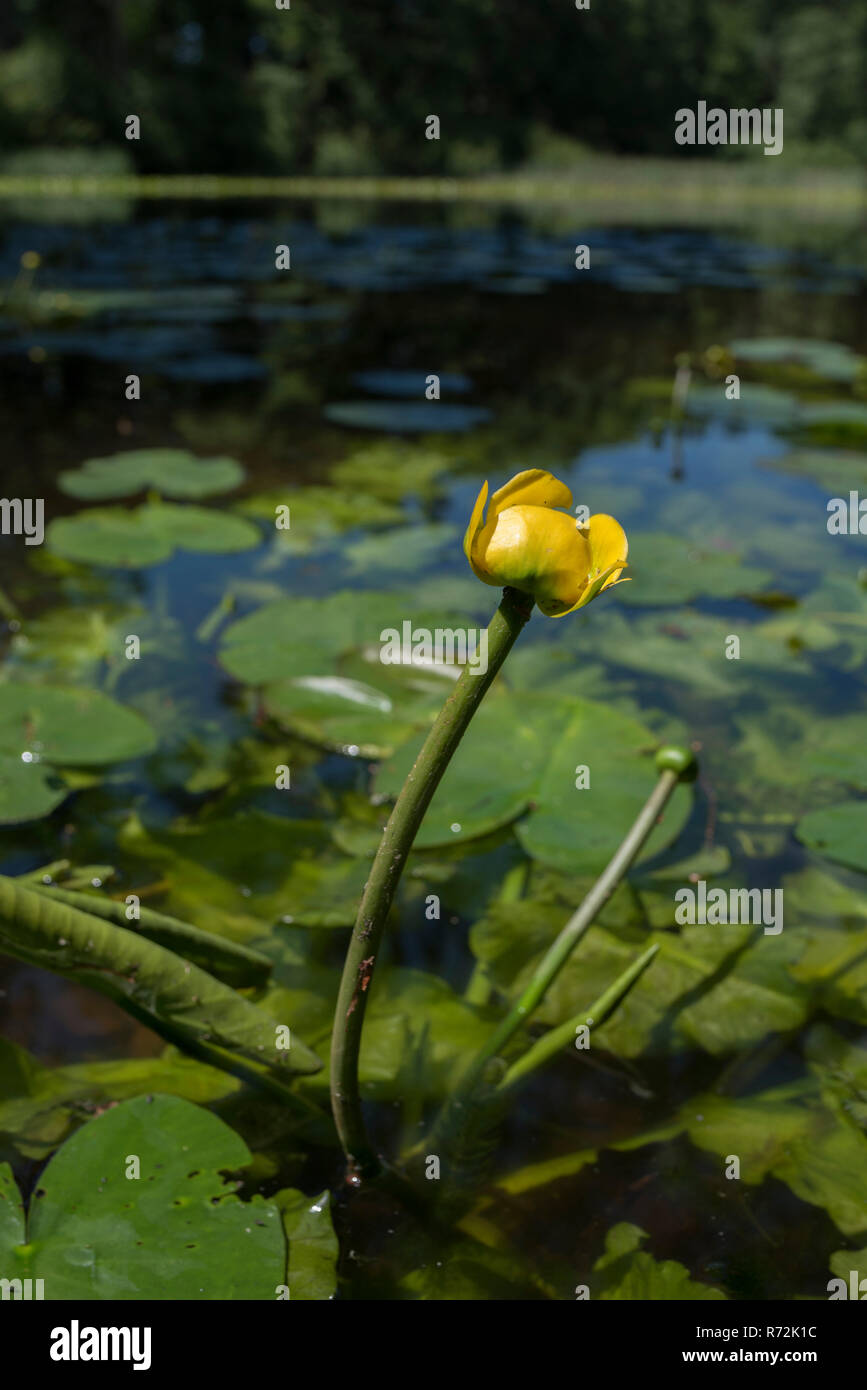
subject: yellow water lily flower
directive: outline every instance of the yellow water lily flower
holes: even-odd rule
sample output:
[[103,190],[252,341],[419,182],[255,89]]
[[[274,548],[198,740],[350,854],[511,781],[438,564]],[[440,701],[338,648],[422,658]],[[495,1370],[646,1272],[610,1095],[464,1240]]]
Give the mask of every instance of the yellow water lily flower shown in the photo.
[[573,516],[556,508],[572,508],[571,489],[544,470],[529,470],[519,473],[492,495],[485,518],[488,483],[482,485],[464,539],[464,550],[476,576],[489,585],[514,588],[531,594],[544,614],[557,618],[584,606],[605,589],[624,580],[619,577],[626,566],[628,542],[622,527],[613,517],[603,514],[592,515],[586,525],[579,525]]

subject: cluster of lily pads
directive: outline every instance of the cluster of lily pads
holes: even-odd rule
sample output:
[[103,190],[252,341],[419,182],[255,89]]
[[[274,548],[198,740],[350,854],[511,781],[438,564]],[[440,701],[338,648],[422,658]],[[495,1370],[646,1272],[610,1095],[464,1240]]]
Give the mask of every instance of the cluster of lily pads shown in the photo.
[[[863,360],[832,344],[767,340],[729,345],[744,410],[726,401],[714,357],[695,365],[679,428],[702,448],[700,429],[727,430],[735,419],[765,422],[780,445],[762,474],[725,481],[726,513],[710,517],[693,494],[659,484],[659,455],[637,452],[622,501],[642,515],[651,500],[659,530],[629,525],[631,574],[614,604],[592,606],[567,651],[545,631],[517,651],[477,714],[422,823],[397,907],[402,938],[416,930],[432,892],[442,904],[441,931],[463,924],[477,968],[464,994],[430,970],[384,961],[370,1005],[360,1063],[364,1097],[402,1106],[405,1135],[415,1137],[421,1107],[439,1105],[613,853],[656,781],[652,753],[662,739],[691,737],[703,745],[699,793],[680,787],[642,855],[546,996],[535,1021],[553,1031],[592,1003],[645,945],[659,948],[649,968],[593,1040],[639,1078],[660,1059],[704,1057],[706,1081],[634,1131],[499,1171],[472,1155],[447,1272],[414,1250],[390,1291],[404,1297],[512,1296],[517,1289],[565,1296],[558,1273],[540,1279],[504,1242],[479,1238],[496,1204],[588,1176],[603,1157],[682,1142],[717,1165],[736,1150],[747,1187],[773,1179],[826,1216],[842,1246],[867,1230],[866,1052],[852,1034],[865,1018],[867,915],[860,874],[867,870],[867,778],[861,709],[867,600],[852,542],[826,534],[824,501],[865,477],[867,425]],[[455,673],[380,662],[378,634],[410,616],[417,627],[463,626],[487,615],[486,592],[449,564],[458,528],[429,513],[445,467],[457,467],[438,443],[357,445],[322,484],[226,499],[245,483],[240,464],[171,450],[130,451],[62,474],[61,492],[89,506],[49,523],[44,565],[61,587],[62,605],[35,618],[16,612],[0,700],[0,820],[12,827],[106,798],[118,828],[93,874],[55,867],[15,881],[34,898],[69,892],[97,906],[157,882],[159,908],[136,929],[146,945],[199,968],[225,992],[171,991],[171,965],[141,948],[136,985],[113,992],[169,1041],[161,1059],[49,1069],[2,1043],[0,1126],[11,1158],[51,1159],[24,1221],[11,1186],[5,1250],[36,1243],[28,1273],[73,1265],[78,1231],[66,1231],[55,1209],[95,1153],[139,1153],[154,1166],[153,1203],[136,1216],[147,1257],[126,1294],[120,1250],[106,1250],[97,1296],[203,1296],[271,1297],[288,1276],[293,1296],[329,1297],[337,1254],[326,1197],[305,1200],[295,1185],[243,1203],[221,1186],[217,1171],[245,1172],[251,1153],[204,1105],[244,1130],[244,1092],[223,1053],[245,1061],[244,1077],[279,1098],[281,1144],[331,1146],[325,1078],[337,977],[322,930],[349,927],[390,807]],[[733,885],[782,854],[787,926],[778,938],[741,926],[673,928],[673,888],[698,876]],[[615,1223],[590,1277],[596,1297],[723,1298],[719,1284],[642,1250],[643,1231]],[[191,634],[127,582],[179,553],[248,554],[252,565],[231,578]],[[98,988],[85,933],[33,944],[34,923],[13,933],[4,913],[0,948]],[[152,674],[190,665],[189,643],[232,693],[219,715],[177,700],[168,716]],[[799,1038],[803,1066],[796,1078],[737,1086],[738,1071],[770,1038]],[[332,554],[341,578],[328,597],[284,596],[281,571]],[[291,1025],[296,1061],[289,1082],[256,1057],[276,1022]],[[584,458],[579,479],[589,498],[612,488],[605,454]],[[635,385],[649,424],[670,402],[671,382]],[[276,1172],[274,1133],[259,1119],[253,1173]],[[178,1248],[162,1266],[158,1226],[177,1218]],[[169,788],[179,814],[166,818],[142,788]],[[275,791],[274,766],[292,763],[292,801]],[[126,633],[139,633],[147,661],[124,662]],[[741,445],[719,433],[712,439],[713,467]],[[815,488],[791,495],[775,486],[780,471]],[[576,791],[575,770],[591,765],[593,798]],[[865,1253],[827,1248],[832,1272]],[[105,1197],[124,1211],[125,1185],[111,1176]],[[180,1134],[192,1135],[189,1170],[176,1157]],[[274,530],[275,507],[291,505],[291,528]],[[740,660],[725,659],[726,636],[740,634]],[[379,588],[360,588],[375,566]],[[836,687],[833,717],[822,701]]]

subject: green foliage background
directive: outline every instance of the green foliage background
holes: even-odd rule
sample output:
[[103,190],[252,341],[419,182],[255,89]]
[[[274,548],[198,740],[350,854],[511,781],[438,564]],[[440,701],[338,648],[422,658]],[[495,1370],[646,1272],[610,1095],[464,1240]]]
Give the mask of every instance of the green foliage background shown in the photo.
[[[0,17],[0,148],[13,149],[87,147],[122,153],[140,173],[480,174],[528,164],[555,167],[586,149],[629,154],[673,155],[673,111],[703,99],[710,105],[784,107],[788,158],[797,150],[816,164],[859,162],[867,130],[867,0],[820,4],[804,0],[709,0],[622,0],[577,11],[570,0],[454,0],[433,6],[413,0],[339,0],[326,6],[297,2],[290,10],[276,10],[273,0],[235,0],[227,6],[197,0],[8,0]],[[437,113],[449,138],[424,140],[424,118]],[[124,118],[133,112],[143,120],[140,142],[123,139]],[[720,157],[750,157],[750,149],[722,149]]]

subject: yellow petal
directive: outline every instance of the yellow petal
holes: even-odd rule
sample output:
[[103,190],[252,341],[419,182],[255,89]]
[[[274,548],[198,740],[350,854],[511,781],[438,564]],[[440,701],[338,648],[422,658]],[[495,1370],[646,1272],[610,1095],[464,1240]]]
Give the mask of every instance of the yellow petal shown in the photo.
[[624,530],[614,518],[606,514],[597,514],[590,517],[586,530],[591,559],[585,583],[579,595],[570,608],[547,614],[551,616],[563,616],[589,603],[605,589],[621,582],[631,582],[620,577],[623,569],[627,567],[628,543]]
[[506,508],[521,505],[572,509],[572,494],[569,488],[545,470],[534,469],[522,471],[494,493],[491,499],[491,513],[494,517]]
[[485,569],[493,582],[514,587],[533,594],[542,611],[550,614],[568,610],[579,598],[586,585],[591,559],[590,547],[577,527],[573,516],[541,506],[517,505],[506,508],[496,519],[494,530],[485,547],[483,560]]
[[472,566],[474,543],[478,532],[481,528],[483,515],[488,493],[488,482],[485,481],[477,497],[467,529],[465,533],[463,545],[466,556]]
[[591,570],[591,578],[597,577],[604,571],[611,569],[616,570],[602,587],[607,587],[617,581],[618,567],[624,566],[628,556],[628,540],[622,527],[612,516],[605,514],[597,514],[590,517],[587,529],[592,561]]

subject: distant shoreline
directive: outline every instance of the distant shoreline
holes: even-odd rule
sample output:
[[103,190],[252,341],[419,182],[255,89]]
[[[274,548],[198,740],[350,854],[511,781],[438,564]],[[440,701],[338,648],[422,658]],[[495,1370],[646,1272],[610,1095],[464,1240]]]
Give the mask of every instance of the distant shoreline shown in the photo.
[[799,169],[788,174],[763,162],[731,162],[598,156],[567,170],[517,172],[480,177],[359,177],[88,174],[0,174],[0,199],[33,198],[248,199],[252,198],[430,202],[468,202],[605,206],[653,217],[659,214],[699,215],[703,222],[715,213],[779,208],[794,211],[809,221],[836,216],[867,206],[867,179],[860,169]]

